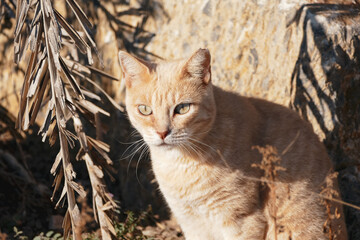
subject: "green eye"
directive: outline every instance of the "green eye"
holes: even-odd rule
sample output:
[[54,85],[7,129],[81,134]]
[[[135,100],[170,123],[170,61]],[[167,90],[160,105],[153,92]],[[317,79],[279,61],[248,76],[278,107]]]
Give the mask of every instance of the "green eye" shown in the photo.
[[187,113],[190,109],[190,105],[192,104],[189,103],[184,103],[180,104],[176,106],[174,111],[176,115],[177,114],[183,114]]
[[143,115],[147,116],[152,114],[152,109],[149,107],[145,105],[139,105],[138,108],[139,112]]

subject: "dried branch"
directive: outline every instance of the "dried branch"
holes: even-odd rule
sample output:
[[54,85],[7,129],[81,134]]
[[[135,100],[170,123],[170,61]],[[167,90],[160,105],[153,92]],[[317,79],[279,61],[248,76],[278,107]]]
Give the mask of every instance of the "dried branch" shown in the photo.
[[[80,24],[85,34],[77,31],[52,5],[50,0],[41,0],[25,1],[17,0],[16,23],[14,43],[15,63],[19,62],[26,51],[31,50],[22,89],[19,111],[15,127],[26,131],[30,125],[34,124],[39,112],[42,108],[47,107],[45,118],[39,132],[44,141],[48,136],[51,146],[58,136],[60,144],[60,150],[51,169],[51,174],[55,175],[53,199],[55,192],[59,190],[62,182],[64,186],[56,206],[66,197],[67,203],[67,210],[63,224],[65,238],[69,238],[72,230],[73,239],[81,239],[80,215],[74,192],[84,198],[86,194],[82,186],[75,181],[76,174],[71,163],[69,152],[69,147],[73,148],[76,140],[81,144],[77,157],[84,160],[87,167],[92,188],[94,214],[101,227],[102,239],[111,239],[111,234],[116,235],[111,221],[108,215],[109,211],[114,210],[117,206],[106,189],[103,179],[103,168],[109,168],[98,163],[97,159],[101,157],[106,165],[113,164],[108,156],[109,148],[105,143],[92,138],[85,133],[80,115],[95,123],[93,120],[98,113],[108,115],[110,114],[92,102],[87,97],[100,101],[100,97],[93,93],[83,85],[82,81],[89,82],[103,93],[116,108],[124,110],[93,81],[89,78],[91,73],[97,74],[115,80],[116,78],[100,70],[62,57],[59,52],[65,46],[73,50],[77,49],[82,53],[86,54],[89,64],[93,63],[92,50],[98,55],[95,43],[91,37],[91,30],[92,26],[88,18],[75,0],[66,0]],[[69,122],[74,124],[75,134],[68,130]],[[63,32],[66,37],[62,38]]]

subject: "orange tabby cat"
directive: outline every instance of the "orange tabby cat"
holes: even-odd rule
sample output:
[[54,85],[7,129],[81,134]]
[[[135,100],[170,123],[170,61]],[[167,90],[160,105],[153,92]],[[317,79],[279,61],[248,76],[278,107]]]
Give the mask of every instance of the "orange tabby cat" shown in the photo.
[[[211,84],[210,52],[206,49],[200,49],[188,59],[156,63],[145,62],[120,51],[119,57],[126,85],[126,108],[130,121],[139,132],[150,148],[153,169],[161,191],[188,240],[226,239],[242,239],[246,240],[257,239],[330,239],[323,231],[323,226],[328,216],[319,196],[324,180],[332,166],[325,149],[313,132],[312,127],[301,119],[296,113],[279,105],[255,98],[246,98],[223,90]],[[278,172],[275,199],[271,197],[259,180],[264,173],[259,169],[251,165],[261,163],[262,155],[252,146],[264,146],[273,145],[281,154],[281,164],[286,170]],[[337,220],[332,220],[331,231],[336,233],[337,239],[347,239],[344,221],[342,216]],[[269,205],[276,209],[275,213],[269,209]],[[341,214],[341,206],[337,206]]]

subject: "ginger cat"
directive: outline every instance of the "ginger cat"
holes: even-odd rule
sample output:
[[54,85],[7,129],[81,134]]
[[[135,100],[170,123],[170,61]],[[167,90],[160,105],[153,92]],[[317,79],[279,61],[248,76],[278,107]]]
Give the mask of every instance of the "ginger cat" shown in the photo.
[[[159,63],[151,63],[136,58],[124,52],[119,51],[119,58],[126,86],[126,109],[132,125],[136,128],[150,148],[153,170],[161,191],[188,240],[235,239],[282,239],[303,240],[330,239],[324,232],[323,227],[328,215],[319,195],[325,179],[332,166],[325,149],[313,132],[311,125],[305,122],[294,112],[282,106],[259,99],[242,97],[234,93],[225,91],[211,84],[210,52],[206,49],[200,49],[189,58],[176,61],[163,61]],[[262,170],[251,165],[261,163],[262,156],[254,146],[263,146],[270,145],[277,149],[281,158],[281,165],[286,170],[278,172],[275,199],[270,196],[260,179],[264,174]],[[332,203],[341,212],[341,217],[331,221],[331,231],[336,233],[336,239],[347,239],[346,230],[341,207]],[[270,211],[269,206],[276,207],[276,212]]]

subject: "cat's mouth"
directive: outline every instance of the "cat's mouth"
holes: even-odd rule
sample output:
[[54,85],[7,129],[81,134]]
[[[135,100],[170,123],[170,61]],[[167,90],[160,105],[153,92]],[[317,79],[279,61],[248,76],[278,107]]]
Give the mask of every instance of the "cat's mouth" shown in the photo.
[[176,146],[175,145],[171,143],[161,142],[163,143],[161,143],[157,146],[162,147],[167,147],[168,148]]
[[168,138],[170,139],[158,139],[154,141],[146,141],[148,145],[155,147],[162,148],[173,148],[179,146],[180,143],[181,145],[181,141],[172,139]]
[[174,148],[174,145],[173,144],[169,144],[164,142],[163,143],[153,144],[153,147],[157,148],[159,150],[170,150]]
[[176,146],[174,144],[163,141],[164,142],[161,142],[153,145],[157,146],[155,147],[168,148],[166,149],[171,148]]

